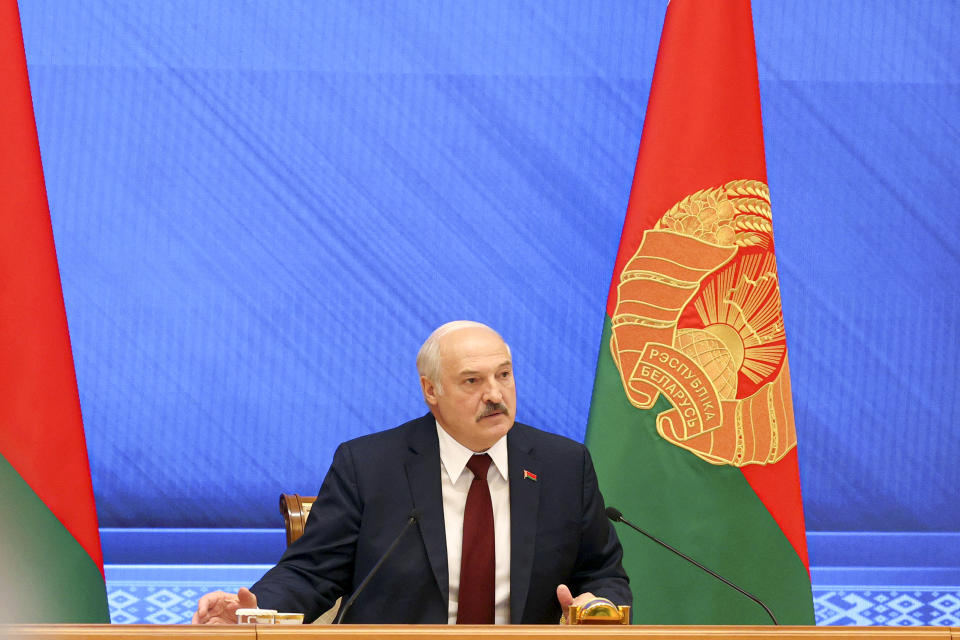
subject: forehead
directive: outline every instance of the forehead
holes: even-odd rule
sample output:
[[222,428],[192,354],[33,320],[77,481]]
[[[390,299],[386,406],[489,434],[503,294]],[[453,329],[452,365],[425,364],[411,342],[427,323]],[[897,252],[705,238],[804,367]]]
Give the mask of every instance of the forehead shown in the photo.
[[441,367],[444,372],[453,373],[468,369],[472,370],[488,367],[497,367],[510,362],[510,356],[505,343],[497,334],[489,330],[481,328],[465,328],[451,333],[443,337],[440,344],[440,357]]

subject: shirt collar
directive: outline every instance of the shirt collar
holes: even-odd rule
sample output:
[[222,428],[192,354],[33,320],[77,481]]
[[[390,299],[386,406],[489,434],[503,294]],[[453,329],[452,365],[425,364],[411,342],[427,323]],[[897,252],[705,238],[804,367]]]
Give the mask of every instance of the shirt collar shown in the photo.
[[[438,435],[441,463],[451,482],[455,484],[463,472],[470,457],[475,453],[457,441],[436,422],[436,426]],[[508,460],[506,434],[485,452],[490,455],[493,465],[504,480],[508,479],[507,468]]]

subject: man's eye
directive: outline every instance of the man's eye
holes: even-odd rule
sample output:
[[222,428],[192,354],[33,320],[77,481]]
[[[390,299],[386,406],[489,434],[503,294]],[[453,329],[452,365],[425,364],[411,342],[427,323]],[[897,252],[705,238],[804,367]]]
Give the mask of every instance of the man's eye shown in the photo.
[[473,384],[478,380],[475,378],[467,378],[466,380],[465,378],[465,383],[469,384]]
[[500,373],[500,378],[502,379],[506,379],[510,377],[512,372],[508,371],[504,371]]

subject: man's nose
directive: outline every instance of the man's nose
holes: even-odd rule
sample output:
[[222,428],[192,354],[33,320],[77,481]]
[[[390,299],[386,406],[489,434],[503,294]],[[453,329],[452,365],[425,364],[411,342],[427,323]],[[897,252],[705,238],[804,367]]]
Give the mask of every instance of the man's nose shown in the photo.
[[501,403],[503,399],[503,393],[498,383],[494,380],[490,380],[485,388],[483,397],[484,401],[495,403]]

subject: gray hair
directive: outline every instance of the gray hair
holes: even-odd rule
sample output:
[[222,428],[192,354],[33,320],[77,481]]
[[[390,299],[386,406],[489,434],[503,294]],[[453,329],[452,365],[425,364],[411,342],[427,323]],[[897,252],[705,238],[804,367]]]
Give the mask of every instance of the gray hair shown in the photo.
[[[440,381],[441,364],[440,359],[440,341],[444,336],[459,330],[469,328],[483,328],[492,332],[502,340],[502,336],[492,328],[480,322],[464,320],[458,320],[446,323],[434,330],[420,348],[416,360],[417,369],[420,376],[429,379],[437,388],[438,393],[442,394],[442,387]],[[504,342],[508,355],[510,355],[510,347]]]

